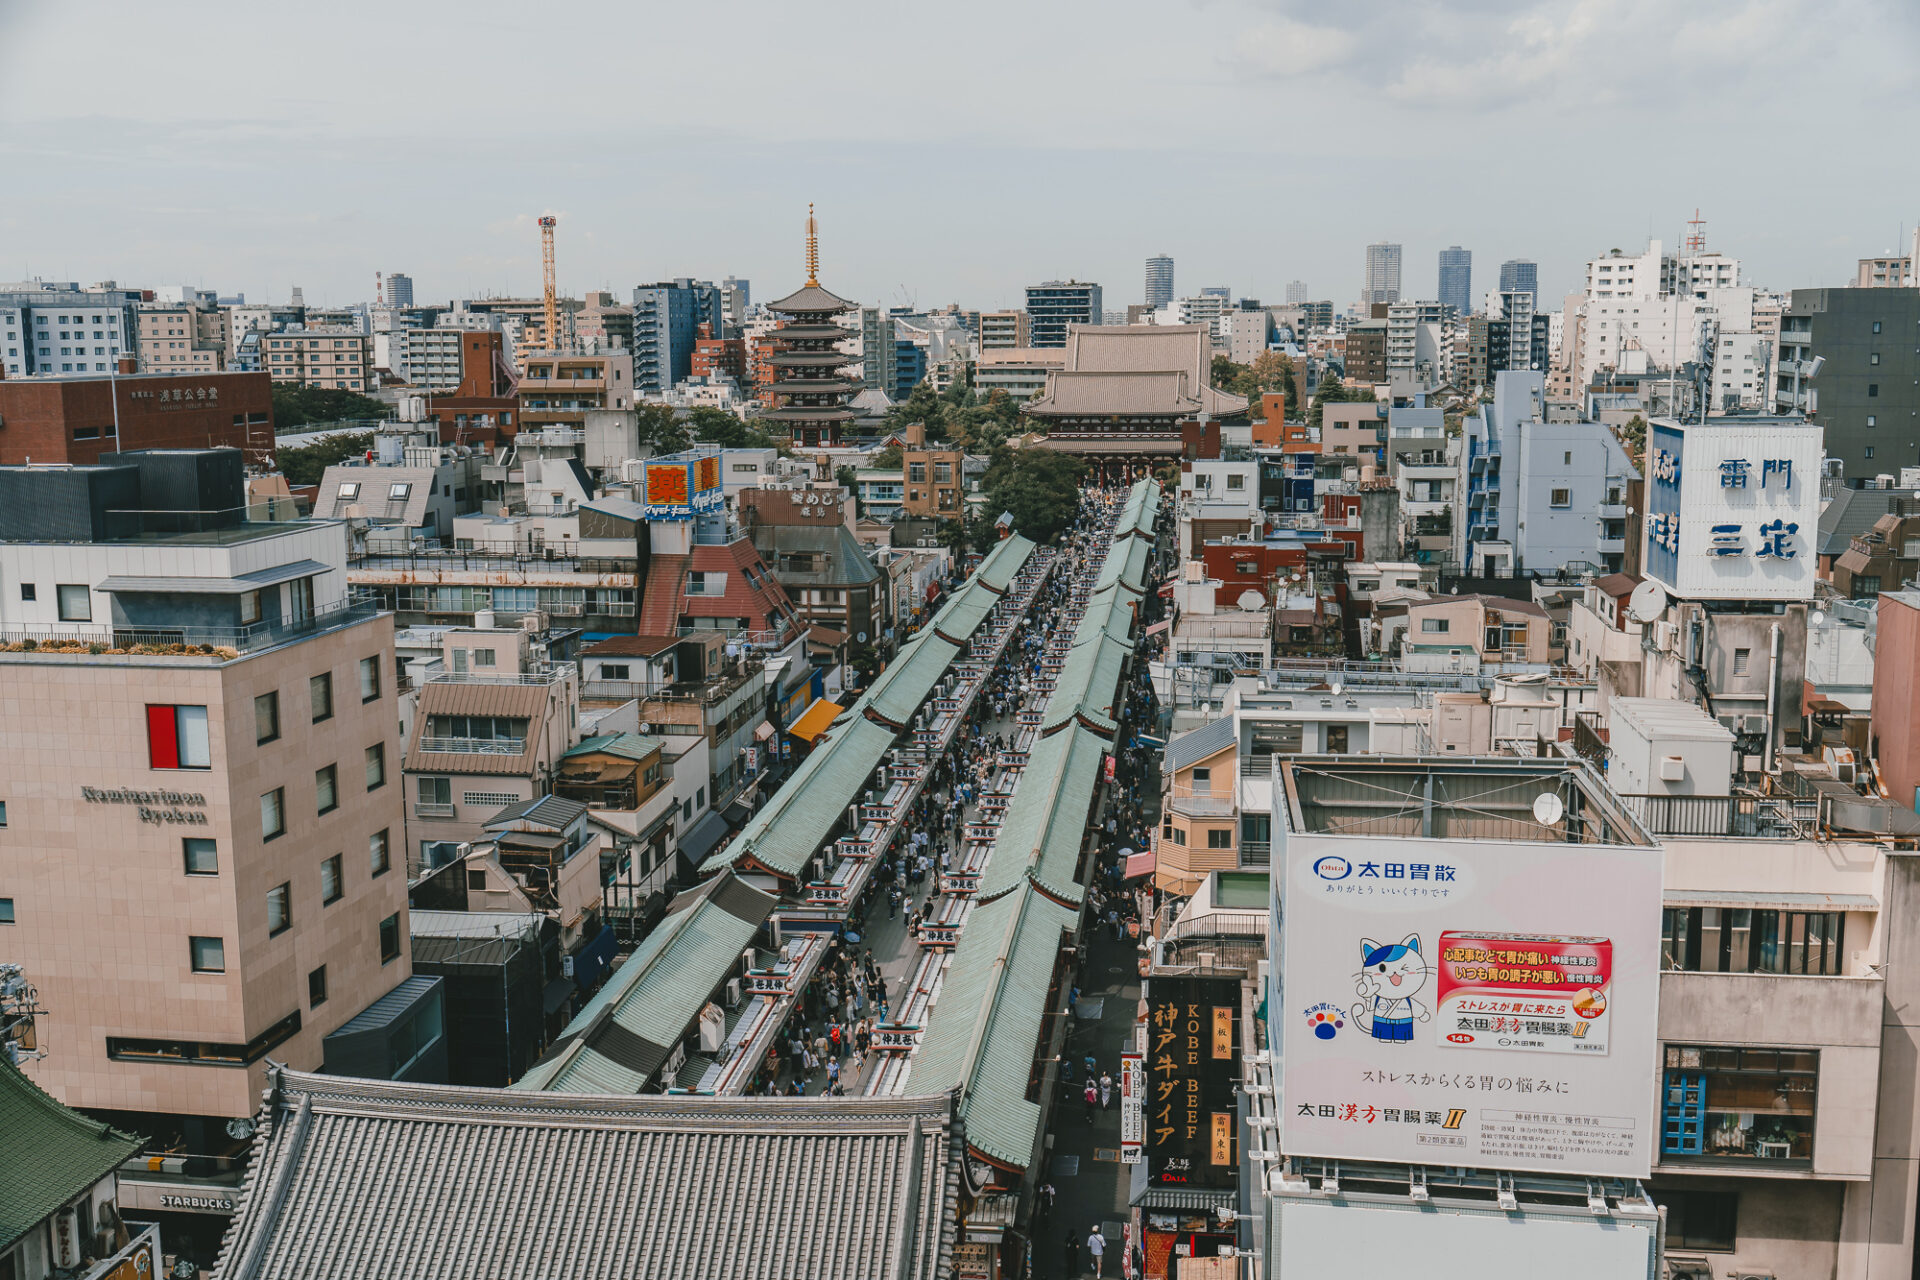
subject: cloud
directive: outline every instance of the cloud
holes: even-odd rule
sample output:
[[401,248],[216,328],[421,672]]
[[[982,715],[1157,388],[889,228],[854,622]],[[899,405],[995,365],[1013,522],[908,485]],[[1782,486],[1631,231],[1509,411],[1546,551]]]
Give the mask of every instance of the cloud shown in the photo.
[[1266,77],[1308,76],[1349,66],[1362,44],[1354,32],[1278,17],[1263,22],[1239,36],[1227,61],[1244,74]]

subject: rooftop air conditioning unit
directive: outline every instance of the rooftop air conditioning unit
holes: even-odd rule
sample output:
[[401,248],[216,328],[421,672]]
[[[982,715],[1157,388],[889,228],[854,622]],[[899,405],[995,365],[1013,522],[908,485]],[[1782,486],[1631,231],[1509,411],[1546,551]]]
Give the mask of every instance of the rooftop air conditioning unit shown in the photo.
[[726,1047],[726,1033],[724,1012],[709,1002],[701,1011],[698,1021],[699,1049],[701,1053],[711,1055],[719,1053]]
[[1763,714],[1750,714],[1739,716],[1739,732],[1749,734],[1764,734],[1767,729],[1767,717]]
[[741,1002],[741,979],[736,977],[728,980],[725,985],[725,993],[724,997],[725,1007],[729,1009],[737,1009]]

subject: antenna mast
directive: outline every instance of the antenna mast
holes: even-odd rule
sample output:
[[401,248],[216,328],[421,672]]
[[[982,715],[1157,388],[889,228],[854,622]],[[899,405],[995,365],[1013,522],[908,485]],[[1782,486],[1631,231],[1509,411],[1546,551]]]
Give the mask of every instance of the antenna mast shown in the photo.
[[542,239],[545,339],[548,349],[558,351],[558,309],[556,283],[554,238],[557,219],[553,216],[543,216],[538,219]]
[[1704,230],[1705,222],[1701,217],[1697,206],[1694,217],[1686,224],[1692,229],[1684,241],[1685,246],[1689,253],[1701,253],[1705,251],[1706,241]]
[[807,286],[818,286],[818,248],[817,223],[814,214],[814,205],[810,202],[807,223]]

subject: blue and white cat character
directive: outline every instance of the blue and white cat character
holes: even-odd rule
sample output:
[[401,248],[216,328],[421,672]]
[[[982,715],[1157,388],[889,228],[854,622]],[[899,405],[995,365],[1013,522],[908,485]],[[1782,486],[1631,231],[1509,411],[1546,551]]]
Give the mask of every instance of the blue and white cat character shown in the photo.
[[1353,1007],[1352,1016],[1357,1026],[1379,1042],[1410,1043],[1415,1020],[1429,1021],[1432,1009],[1416,997],[1426,986],[1432,974],[1417,934],[1410,934],[1399,943],[1383,944],[1365,938],[1361,939],[1362,967],[1356,978],[1356,991],[1363,999]]

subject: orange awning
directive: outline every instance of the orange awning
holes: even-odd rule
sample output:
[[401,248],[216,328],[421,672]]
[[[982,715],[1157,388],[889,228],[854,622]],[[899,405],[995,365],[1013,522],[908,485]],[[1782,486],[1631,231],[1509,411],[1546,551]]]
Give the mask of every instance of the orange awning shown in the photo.
[[840,705],[819,697],[814,701],[789,729],[790,734],[810,744],[823,733],[831,723],[845,709]]

